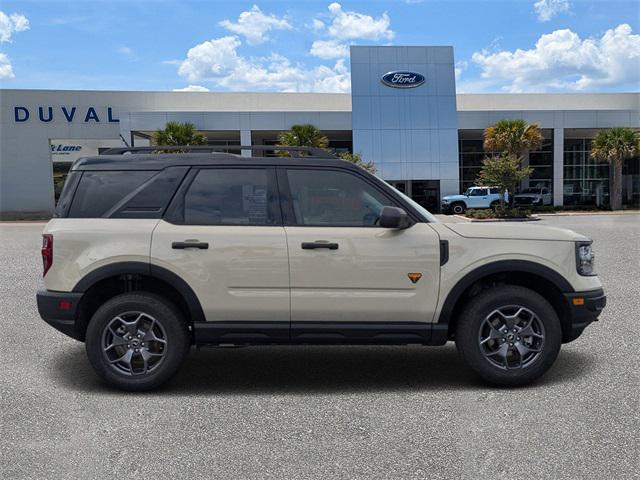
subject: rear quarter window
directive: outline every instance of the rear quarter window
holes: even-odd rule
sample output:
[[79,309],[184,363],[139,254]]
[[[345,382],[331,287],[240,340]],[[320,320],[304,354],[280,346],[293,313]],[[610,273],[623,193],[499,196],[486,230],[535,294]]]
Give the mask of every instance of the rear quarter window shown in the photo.
[[98,218],[102,217],[124,198],[156,174],[156,171],[87,171],[83,172],[67,217],[78,218]]

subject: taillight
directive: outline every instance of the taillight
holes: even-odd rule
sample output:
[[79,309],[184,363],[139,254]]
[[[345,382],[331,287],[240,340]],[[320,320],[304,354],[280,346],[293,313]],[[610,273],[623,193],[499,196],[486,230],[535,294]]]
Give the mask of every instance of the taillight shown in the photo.
[[52,265],[53,261],[53,234],[43,234],[42,236],[42,240],[43,238],[41,252],[43,263],[43,277],[44,277]]

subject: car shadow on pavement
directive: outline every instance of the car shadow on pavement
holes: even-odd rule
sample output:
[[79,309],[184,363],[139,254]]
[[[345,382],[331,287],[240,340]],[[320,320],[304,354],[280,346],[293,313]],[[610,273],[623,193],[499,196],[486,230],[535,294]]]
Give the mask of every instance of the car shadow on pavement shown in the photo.
[[[177,375],[156,393],[174,395],[205,393],[220,394],[285,394],[385,392],[489,389],[494,388],[481,382],[463,363],[452,345],[441,347],[316,346],[223,348],[211,348],[193,349],[189,358]],[[52,367],[54,379],[72,390],[114,392],[101,383],[90,367],[83,347],[68,349],[57,358]],[[586,352],[562,351],[554,367],[532,387],[567,382],[585,376],[595,365],[595,360]]]

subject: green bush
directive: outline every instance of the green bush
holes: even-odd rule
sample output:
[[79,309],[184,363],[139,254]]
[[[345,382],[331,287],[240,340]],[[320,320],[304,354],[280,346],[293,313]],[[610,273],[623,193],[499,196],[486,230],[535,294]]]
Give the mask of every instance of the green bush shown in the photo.
[[473,209],[467,210],[466,215],[468,218],[479,219],[498,219],[521,218],[527,218],[531,216],[531,210],[517,207],[510,208],[508,207],[502,208],[498,207],[494,209]]

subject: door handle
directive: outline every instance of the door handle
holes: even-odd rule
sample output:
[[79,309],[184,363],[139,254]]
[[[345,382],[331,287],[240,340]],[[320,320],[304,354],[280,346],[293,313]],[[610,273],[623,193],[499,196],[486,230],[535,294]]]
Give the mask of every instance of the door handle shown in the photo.
[[313,242],[302,242],[301,247],[303,249],[323,249],[336,250],[340,247],[338,243],[333,243],[325,241],[317,241]]
[[183,242],[172,242],[172,249],[185,249],[190,248],[205,249],[209,249],[209,243],[205,242],[200,242],[196,240],[188,240]]

